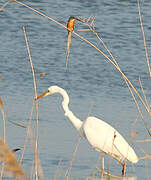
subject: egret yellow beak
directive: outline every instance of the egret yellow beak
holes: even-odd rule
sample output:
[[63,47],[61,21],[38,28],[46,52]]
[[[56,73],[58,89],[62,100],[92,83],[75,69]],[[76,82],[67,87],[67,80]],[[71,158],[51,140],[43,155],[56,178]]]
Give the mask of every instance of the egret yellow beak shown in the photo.
[[48,95],[48,91],[45,92],[37,97],[37,99],[39,99]]

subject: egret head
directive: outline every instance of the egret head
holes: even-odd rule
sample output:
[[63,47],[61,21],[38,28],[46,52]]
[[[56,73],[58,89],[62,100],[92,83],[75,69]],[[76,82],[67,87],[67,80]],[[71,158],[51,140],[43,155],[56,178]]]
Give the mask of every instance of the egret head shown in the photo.
[[38,96],[37,99],[39,99],[43,97],[57,93],[58,93],[60,88],[57,86],[50,86],[47,91]]

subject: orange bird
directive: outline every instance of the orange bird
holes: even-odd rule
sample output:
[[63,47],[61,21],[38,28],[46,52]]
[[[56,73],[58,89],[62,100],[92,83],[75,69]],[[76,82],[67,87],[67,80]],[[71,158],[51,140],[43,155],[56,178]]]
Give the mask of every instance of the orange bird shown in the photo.
[[68,33],[67,48],[66,64],[66,71],[67,69],[68,63],[68,59],[70,50],[71,42],[71,32],[73,32],[75,23],[75,19],[76,20],[81,22],[81,20],[72,16],[71,16],[68,21],[67,26],[68,30],[67,28]]

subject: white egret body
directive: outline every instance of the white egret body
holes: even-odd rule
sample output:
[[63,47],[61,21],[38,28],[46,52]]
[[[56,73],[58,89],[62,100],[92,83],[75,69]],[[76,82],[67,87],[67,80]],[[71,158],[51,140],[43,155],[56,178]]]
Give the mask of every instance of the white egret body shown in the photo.
[[69,104],[69,97],[65,90],[57,86],[50,86],[47,91],[39,96],[38,95],[38,99],[45,96],[50,95],[57,93],[61,94],[63,97],[62,106],[64,110],[65,114],[65,116],[69,119],[80,134],[80,135],[85,137],[92,146],[92,147],[98,151],[104,152],[105,153],[109,155],[115,159],[123,165],[123,169],[122,172],[124,176],[125,174],[125,165],[126,165],[124,161],[129,161],[133,163],[137,163],[138,159],[138,158],[131,146],[127,143],[127,142],[120,134],[117,130],[105,122],[95,117],[89,117],[83,122],[74,115],[70,110],[68,106]]

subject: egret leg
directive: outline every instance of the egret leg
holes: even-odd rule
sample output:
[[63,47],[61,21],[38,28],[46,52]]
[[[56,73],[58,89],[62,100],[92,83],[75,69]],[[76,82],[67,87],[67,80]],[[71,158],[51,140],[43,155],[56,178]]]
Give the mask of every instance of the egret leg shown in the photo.
[[125,176],[126,172],[126,162],[124,162],[120,160],[116,159],[123,167],[122,172],[122,176]]
[[124,163],[122,164],[123,168],[122,171],[122,175],[125,176],[126,170],[126,163]]
[[104,152],[102,152],[102,169],[104,172]]
[[102,152],[102,166],[101,179],[103,179],[104,171],[104,152]]

